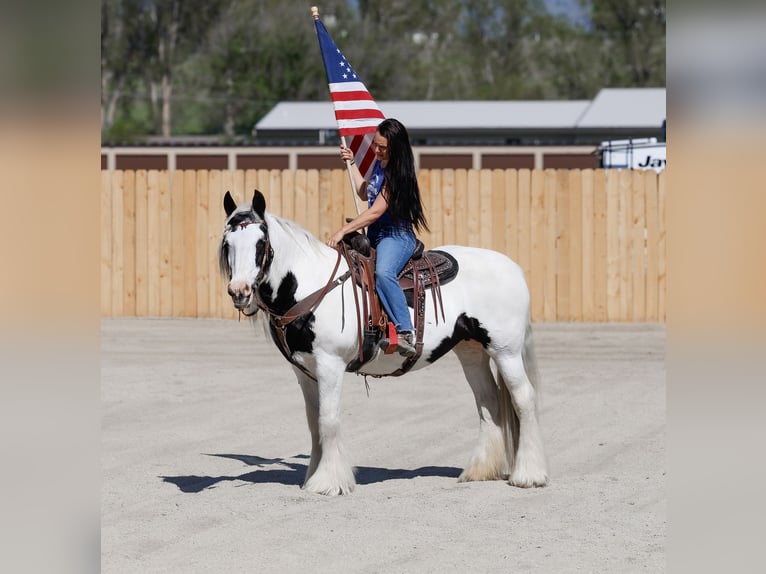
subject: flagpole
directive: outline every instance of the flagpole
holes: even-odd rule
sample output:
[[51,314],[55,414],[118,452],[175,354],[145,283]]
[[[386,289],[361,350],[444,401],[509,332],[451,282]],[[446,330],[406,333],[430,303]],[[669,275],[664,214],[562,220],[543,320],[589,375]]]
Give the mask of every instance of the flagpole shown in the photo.
[[[357,216],[361,215],[360,214],[360,209],[358,203],[358,199],[357,190],[355,189],[354,180],[352,172],[352,165],[350,160],[345,160],[344,162],[346,166],[352,192]],[[319,11],[317,6],[312,6],[311,9],[312,16],[314,20],[319,20]],[[345,147],[347,147],[345,136],[341,136],[341,144]]]

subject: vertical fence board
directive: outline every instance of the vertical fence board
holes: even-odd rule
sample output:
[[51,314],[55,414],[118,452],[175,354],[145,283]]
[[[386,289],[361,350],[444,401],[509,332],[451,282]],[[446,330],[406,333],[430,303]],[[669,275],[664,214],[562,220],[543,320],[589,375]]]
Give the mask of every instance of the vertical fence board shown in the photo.
[[285,217],[283,202],[284,202],[282,191],[281,170],[275,169],[271,169],[268,173],[268,186],[270,197],[271,212],[279,214],[281,217]]
[[[258,171],[254,169],[246,169],[244,173],[243,201],[250,203],[252,201],[254,190],[259,189],[258,175]],[[265,192],[263,196],[267,196]],[[267,210],[268,208],[268,202],[267,204]]]
[[295,205],[295,209],[294,213],[296,222],[303,227],[308,229],[307,209],[307,178],[308,172],[305,170],[300,170],[295,173],[294,183]]
[[346,201],[353,199],[351,186],[350,186],[346,172],[342,170],[335,169],[330,171],[330,189],[327,197],[325,201],[330,204],[331,209],[330,230],[330,235],[345,225],[345,217],[356,217],[355,212],[346,212],[345,207]]
[[556,309],[555,320],[571,321],[579,318],[572,315],[570,301],[571,277],[570,268],[571,264],[570,241],[571,230],[570,219],[571,204],[569,182],[569,172],[565,170],[556,170],[555,175],[555,184],[554,195],[556,203],[554,209],[556,236],[555,240],[556,260],[554,269],[556,290]]
[[332,189],[332,171],[327,169],[321,169],[319,173],[318,200],[319,222],[318,228],[310,231],[324,243],[338,228],[333,221],[333,209],[331,197]]
[[568,231],[569,253],[569,310],[570,320],[577,321],[583,321],[582,304],[582,272],[583,268],[582,249],[582,181],[581,172],[577,170],[566,170],[569,207],[565,221]]
[[620,250],[619,187],[619,170],[611,170],[606,173],[607,211],[607,318],[611,321],[620,321],[620,291],[621,287],[620,274],[621,255]]
[[[479,175],[480,199],[480,247],[487,249],[491,249],[493,245],[494,225],[493,196],[493,174],[491,170],[480,170]],[[502,251],[502,246],[498,246],[497,250]]]
[[666,321],[667,307],[666,289],[667,287],[667,275],[666,232],[667,228],[666,211],[666,200],[667,196],[666,181],[666,171],[660,173],[658,180],[658,214],[660,225],[660,230],[658,244],[658,285],[659,295],[658,299],[659,319],[662,323]]
[[[525,274],[527,282],[531,285],[532,267],[531,261],[532,243],[532,203],[531,180],[531,170],[527,169],[522,169],[517,172],[518,203],[517,238],[517,261],[522,268]],[[536,293],[532,293],[533,300],[538,298]]]
[[421,202],[424,210],[424,214],[429,225],[430,232],[423,229],[419,232],[416,231],[420,240],[424,243],[426,249],[430,249],[434,247],[433,234],[434,222],[431,216],[432,212],[432,200],[430,171],[422,169],[417,172],[417,176],[421,198]]
[[111,214],[113,243],[112,248],[112,262],[111,301],[112,315],[118,317],[124,315],[124,217],[123,213],[124,199],[124,187],[125,171],[115,171],[113,174],[111,192]]
[[608,231],[607,218],[608,210],[607,175],[605,170],[599,169],[594,172],[594,270],[593,279],[596,320],[602,322],[608,320],[608,300],[609,296],[608,289]]
[[292,170],[285,169],[281,171],[280,179],[282,204],[281,211],[282,216],[288,219],[295,221],[295,172]]
[[430,188],[431,201],[430,202],[431,207],[428,216],[428,220],[431,231],[432,245],[433,247],[444,245],[444,223],[442,217],[443,210],[442,203],[443,199],[442,174],[441,170],[429,170]]
[[595,225],[596,215],[594,181],[594,171],[589,169],[581,172],[579,177],[581,189],[581,232],[582,242],[581,246],[582,262],[581,276],[582,280],[582,317],[584,321],[597,321],[595,287],[596,232]]
[[632,316],[632,307],[630,303],[632,298],[631,267],[631,259],[630,246],[632,211],[631,194],[632,171],[628,170],[619,170],[619,201],[618,214],[619,220],[617,229],[619,240],[619,281],[620,285],[619,308],[619,321],[630,321]]
[[545,171],[536,169],[531,172],[531,232],[530,255],[531,276],[530,281],[532,292],[536,294],[532,301],[531,312],[534,321],[543,321],[545,314],[545,272],[546,268],[545,257]]
[[454,198],[455,204],[453,221],[455,242],[460,245],[467,245],[469,240],[468,231],[469,216],[468,211],[468,170],[464,169],[455,169],[455,193]]
[[545,169],[544,174],[543,223],[544,227],[543,260],[544,264],[543,283],[544,294],[543,301],[543,321],[555,321],[557,317],[557,303],[558,299],[557,288],[557,275],[559,255],[557,247],[559,232],[556,209],[557,211],[557,182],[556,171],[552,169]]
[[216,318],[221,317],[221,286],[222,282],[218,270],[218,247],[220,243],[225,215],[222,205],[222,183],[223,179],[221,170],[211,170],[209,174],[208,187],[208,218],[207,235],[208,257],[207,263],[208,289],[207,295],[209,316]]
[[338,204],[340,210],[337,216],[338,227],[345,223],[345,218],[354,218],[367,208],[367,204],[358,197],[349,177],[347,169],[335,170],[333,181],[333,201]]
[[442,203],[443,211],[442,215],[443,229],[443,238],[444,244],[450,245],[456,243],[455,226],[455,222],[456,216],[455,211],[456,207],[455,198],[455,171],[452,169],[447,169],[442,172]]
[[499,187],[503,189],[504,203],[504,207],[502,225],[502,233],[504,237],[504,252],[515,261],[520,264],[519,249],[519,206],[518,171],[514,169],[501,170],[501,177],[503,182]]
[[184,171],[176,170],[172,174],[171,198],[172,233],[171,248],[171,279],[172,285],[171,296],[172,316],[177,317],[184,316],[184,231],[183,224],[184,202]]
[[147,174],[147,244],[148,248],[147,259],[147,314],[154,317],[159,316],[160,311],[160,202],[159,181],[160,175],[157,170],[150,170]]
[[172,316],[173,312],[172,302],[173,290],[172,277],[173,273],[172,266],[173,231],[172,210],[172,191],[170,174],[166,169],[159,173],[159,196],[158,200],[159,208],[159,237],[158,241],[159,259],[159,316]]
[[321,240],[320,229],[320,170],[310,169],[307,175],[307,193],[306,210],[307,230],[314,234]]
[[196,171],[195,200],[195,219],[193,231],[196,239],[195,253],[196,257],[195,263],[196,267],[195,291],[196,311],[195,316],[210,317],[209,298],[209,262],[212,257],[209,244],[209,171]]
[[136,171],[125,171],[123,194],[123,285],[124,292],[123,313],[127,316],[136,316],[136,309],[135,289],[136,285],[136,250],[135,189]]
[[[222,174],[222,187],[221,202],[226,191],[230,191],[234,199],[239,203],[244,201],[245,170],[237,170],[235,171],[224,171]],[[227,279],[221,278],[219,282],[219,301],[222,318],[233,319],[237,317],[237,313],[234,308],[231,299],[226,291]],[[220,229],[223,230],[224,218],[222,204],[221,209],[222,213]]]
[[148,313],[148,252],[149,248],[148,237],[148,183],[146,170],[140,170],[136,172],[135,201],[135,228],[136,238],[135,243],[136,247],[135,292],[136,308],[135,315],[145,317]]
[[647,177],[645,184],[646,202],[646,226],[647,236],[646,259],[646,320],[652,322],[658,321],[659,315],[659,289],[658,274],[659,252],[659,233],[660,229],[659,218],[658,191],[657,183],[658,177],[652,173],[651,177]]
[[196,286],[197,270],[197,261],[195,251],[195,244],[197,240],[196,225],[196,185],[197,173],[193,170],[186,170],[184,174],[182,191],[183,199],[182,227],[183,231],[183,293],[184,298],[182,316],[193,317],[197,315],[197,291]]
[[101,316],[110,316],[112,312],[112,282],[113,270],[112,265],[113,261],[112,256],[113,231],[112,220],[112,180],[113,172],[101,171],[100,203],[100,308]]
[[481,193],[479,171],[472,169],[466,171],[466,189],[467,221],[467,245],[477,247],[481,247]]
[[254,189],[258,189],[264,196],[266,201],[266,207],[267,211],[278,214],[278,204],[276,212],[272,207],[272,203],[273,191],[270,186],[270,174],[268,169],[259,169],[255,171],[255,178],[252,187],[248,187],[246,191],[248,195],[248,199],[251,199]]
[[646,321],[646,239],[645,188],[646,172],[632,171],[631,207],[632,213],[630,233],[631,237],[630,247],[631,265],[631,286],[632,292],[631,299],[632,309],[631,320],[638,321]]
[[487,247],[509,255],[508,249],[506,243],[506,189],[505,187],[506,179],[504,170],[498,169],[488,170],[489,184],[489,198],[490,232]]

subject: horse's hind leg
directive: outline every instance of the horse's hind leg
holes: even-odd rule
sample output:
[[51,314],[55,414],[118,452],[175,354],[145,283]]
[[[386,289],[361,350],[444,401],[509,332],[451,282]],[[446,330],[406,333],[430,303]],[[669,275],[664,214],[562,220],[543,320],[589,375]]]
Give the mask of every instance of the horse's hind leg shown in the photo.
[[463,342],[454,348],[462,366],[465,375],[473,392],[479,416],[479,439],[467,466],[460,475],[459,482],[470,481],[497,480],[508,474],[509,447],[500,419],[500,407],[496,383],[489,364],[489,357],[481,345],[475,342]]
[[[306,401],[307,416],[312,436],[312,456],[303,489],[320,494],[331,495],[347,494],[353,491],[356,484],[352,468],[347,461],[341,441],[340,430],[340,411],[341,395],[345,365],[338,357],[326,355],[317,357],[317,382],[309,381],[314,384],[316,390],[308,393],[304,389],[304,397],[311,399]],[[301,386],[305,389],[307,385],[302,382]]]
[[509,479],[511,485],[522,487],[544,486],[548,480],[547,469],[538,419],[536,390],[526,372],[521,352],[513,354],[507,352],[495,354],[494,359],[498,367],[499,376],[507,386],[518,421],[518,436],[513,439],[517,446]]

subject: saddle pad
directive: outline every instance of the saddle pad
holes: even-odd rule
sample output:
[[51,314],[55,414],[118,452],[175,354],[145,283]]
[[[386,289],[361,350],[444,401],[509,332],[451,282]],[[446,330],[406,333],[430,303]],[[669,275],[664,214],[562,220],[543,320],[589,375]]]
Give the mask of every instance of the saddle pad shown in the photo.
[[[438,250],[430,250],[423,253],[422,259],[428,261],[435,271],[438,277],[440,286],[446,284],[456,277],[459,267],[457,262],[452,255],[446,252]],[[412,259],[410,260],[399,275],[400,286],[405,290],[411,290],[414,284]],[[429,287],[432,283],[429,273],[425,280],[425,286]],[[423,260],[419,265],[428,268]]]

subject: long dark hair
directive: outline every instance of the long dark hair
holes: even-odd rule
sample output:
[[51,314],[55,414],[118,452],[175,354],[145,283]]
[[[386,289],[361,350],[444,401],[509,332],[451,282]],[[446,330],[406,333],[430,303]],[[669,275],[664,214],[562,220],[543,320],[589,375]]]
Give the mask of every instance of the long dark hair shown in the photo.
[[414,157],[407,130],[403,124],[395,119],[389,118],[381,122],[377,128],[378,133],[387,139],[388,155],[388,162],[385,169],[384,185],[388,192],[387,197],[388,209],[394,218],[407,220],[411,221],[418,232],[422,228],[429,230],[423,209],[414,163]]

